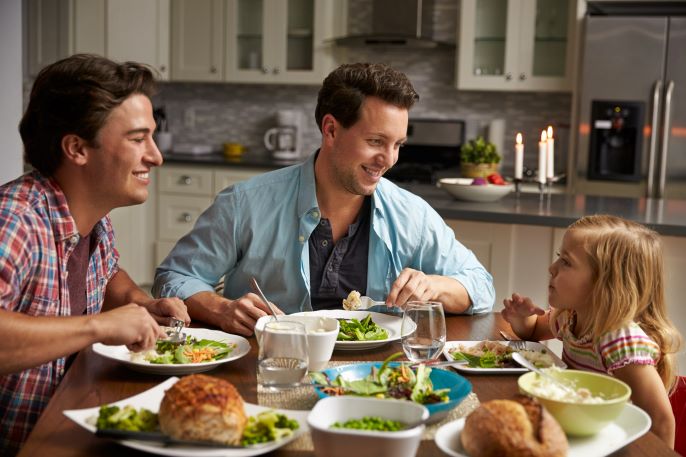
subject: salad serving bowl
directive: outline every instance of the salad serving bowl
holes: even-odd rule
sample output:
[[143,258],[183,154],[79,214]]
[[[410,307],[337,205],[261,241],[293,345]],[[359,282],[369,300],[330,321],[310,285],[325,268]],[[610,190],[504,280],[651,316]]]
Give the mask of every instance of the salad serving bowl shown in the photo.
[[[447,401],[443,402],[424,404],[431,416],[429,422],[432,423],[441,420],[451,410],[461,403],[472,390],[471,384],[466,379],[455,372],[441,369],[431,369],[428,378],[434,391],[446,389]],[[371,373],[373,368],[377,370],[381,368],[383,362],[366,362],[330,368],[321,371],[331,383],[340,376],[345,382],[360,381],[368,377]],[[365,385],[356,383],[360,388],[360,392],[356,393],[352,391],[345,393],[346,396],[356,395],[361,396],[377,396],[375,392],[364,393]],[[325,398],[331,396],[325,391],[324,386],[316,386],[315,390],[320,398]],[[393,369],[398,369],[402,363],[392,362],[387,365]],[[397,401],[391,397],[388,401]],[[409,364],[405,362],[405,366],[409,368]]]

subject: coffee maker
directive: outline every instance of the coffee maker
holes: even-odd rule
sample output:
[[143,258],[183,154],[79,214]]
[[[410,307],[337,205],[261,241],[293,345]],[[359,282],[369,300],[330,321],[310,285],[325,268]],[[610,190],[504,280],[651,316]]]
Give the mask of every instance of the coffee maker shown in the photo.
[[277,126],[269,129],[264,136],[264,144],[267,150],[271,151],[274,158],[278,160],[299,160],[302,155],[302,138],[304,122],[304,117],[302,112],[297,110],[279,110],[276,114],[276,122]]

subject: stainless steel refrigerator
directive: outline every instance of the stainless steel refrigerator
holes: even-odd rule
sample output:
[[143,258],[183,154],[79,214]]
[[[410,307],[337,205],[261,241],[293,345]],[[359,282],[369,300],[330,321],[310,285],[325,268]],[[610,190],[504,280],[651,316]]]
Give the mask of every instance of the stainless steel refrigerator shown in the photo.
[[589,15],[585,17],[582,66],[579,87],[575,187],[577,191],[593,194],[658,197],[686,199],[686,17],[646,11],[640,16],[623,16]]

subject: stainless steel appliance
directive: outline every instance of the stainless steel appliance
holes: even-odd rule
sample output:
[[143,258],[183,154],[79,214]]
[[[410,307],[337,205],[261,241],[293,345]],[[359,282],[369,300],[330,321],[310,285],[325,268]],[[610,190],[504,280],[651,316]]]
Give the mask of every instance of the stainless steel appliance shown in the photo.
[[397,163],[383,175],[390,180],[401,182],[434,183],[440,178],[446,176],[454,177],[459,175],[459,159],[461,146],[464,141],[465,122],[461,120],[444,120],[410,119],[408,123],[407,140],[404,146],[400,150]]
[[589,2],[585,25],[582,71],[580,82],[576,190],[591,194],[597,194],[678,198],[686,197],[686,5],[657,2],[627,3]]

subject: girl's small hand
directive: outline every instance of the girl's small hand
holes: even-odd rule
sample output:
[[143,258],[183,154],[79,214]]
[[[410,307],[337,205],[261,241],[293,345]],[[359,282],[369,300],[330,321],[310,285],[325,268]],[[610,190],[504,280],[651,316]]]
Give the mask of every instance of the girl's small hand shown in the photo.
[[520,321],[530,316],[536,315],[541,316],[545,314],[545,310],[535,305],[529,297],[524,297],[518,294],[513,293],[511,298],[503,300],[504,308],[502,312],[502,315],[506,321],[512,324],[517,321]]

